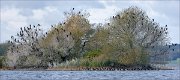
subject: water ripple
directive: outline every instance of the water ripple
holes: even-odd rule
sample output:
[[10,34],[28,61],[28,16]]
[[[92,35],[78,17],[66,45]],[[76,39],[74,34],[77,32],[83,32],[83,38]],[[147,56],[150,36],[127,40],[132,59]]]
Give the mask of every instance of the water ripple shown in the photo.
[[0,74],[0,80],[180,80],[180,75],[177,74],[180,74],[180,70],[161,70],[159,71],[1,71]]

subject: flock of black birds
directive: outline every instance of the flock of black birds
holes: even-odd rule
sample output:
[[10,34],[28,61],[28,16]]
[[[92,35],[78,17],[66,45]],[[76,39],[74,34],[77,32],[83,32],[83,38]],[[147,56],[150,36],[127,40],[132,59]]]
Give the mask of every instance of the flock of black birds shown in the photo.
[[[147,27],[147,31],[151,31],[149,30],[152,29],[151,32],[152,30],[151,34],[156,34],[153,39],[155,39],[161,36],[161,34],[162,36],[164,32],[166,36],[168,33],[167,31],[168,29],[166,24],[164,28],[163,27],[159,27],[159,29],[157,23],[153,22],[156,20],[152,19],[152,25],[155,26],[154,28],[148,27],[145,25],[144,25],[143,21],[145,20],[143,16],[141,19],[142,23],[141,26],[143,26]],[[123,17],[118,14],[118,15],[112,17],[113,20],[124,19]],[[151,47],[152,49],[155,48],[155,45],[151,45],[154,43],[148,43],[146,47],[148,48]],[[128,12],[125,14],[129,15],[129,13],[132,17],[130,18],[135,19],[135,15],[137,14],[133,13],[132,12],[132,16],[131,13]],[[167,48],[171,49],[171,46],[175,46],[178,44],[174,44],[170,45],[171,44],[167,45],[167,44],[164,46],[170,46]],[[111,24],[109,23],[106,24],[109,26],[111,26]],[[129,22],[131,21],[129,20],[128,19],[128,24],[131,24]],[[144,14],[141,15],[144,16]],[[135,26],[134,26],[135,28],[137,27]],[[174,49],[171,50],[174,51]],[[116,27],[111,27],[114,28]],[[124,28],[123,30],[125,31]],[[129,26],[128,28],[130,28]],[[159,34],[158,32],[159,30]],[[109,32],[108,34],[110,34]]]
[[37,32],[42,30],[37,28],[37,27],[42,25],[38,24],[37,26],[33,25],[34,26],[30,25],[28,26],[30,27],[26,27],[22,28],[21,26],[20,31],[21,32],[17,33],[16,37],[17,35],[17,38],[16,38],[13,36],[11,36],[11,41],[8,41],[8,43],[10,43],[12,45],[11,50],[11,52],[15,51],[19,52],[21,51],[18,51],[19,47],[20,46],[29,44],[29,47],[30,45],[32,49],[35,50],[39,51],[39,49],[35,47],[35,43],[34,42],[38,43],[38,35],[40,34]]
[[[14,36],[11,36],[11,42],[9,39],[8,43],[12,45],[9,49],[10,52],[11,50],[11,53],[21,53],[21,50],[24,50],[22,49],[27,47],[22,47],[23,45],[27,45],[31,48],[31,52],[36,52],[38,53],[34,55],[38,56],[42,56],[43,52],[40,47],[39,44],[40,39],[45,40],[47,35],[48,35],[48,32],[45,32],[45,34],[43,34],[43,36],[40,35],[40,31],[43,31],[37,27],[41,26],[39,23],[37,26],[33,25],[29,25],[29,27],[23,27],[25,28],[21,27],[20,30],[20,32],[16,34],[18,35]],[[58,35],[59,35],[61,31],[64,33],[70,33],[68,34],[67,34],[65,38],[67,38],[72,35],[72,33],[67,31],[64,29],[63,28],[59,29],[55,27],[52,24],[51,26],[58,34],[56,38],[58,42],[59,43],[60,43],[60,39]],[[66,56],[61,56],[62,60],[65,60],[66,58]],[[67,24],[65,22],[62,24],[61,22],[60,25],[61,25],[65,24],[63,25]],[[52,34],[56,33],[53,30]],[[51,57],[50,55],[47,57]],[[74,38],[73,39],[74,41]]]
[[[51,28],[55,28],[54,29],[59,35],[61,31],[65,33],[70,33],[66,35],[67,38],[73,34],[70,32],[66,32],[66,30],[62,28],[60,30],[52,25],[51,24]],[[60,41],[59,36],[56,37],[56,38],[59,43]],[[48,34],[46,31],[46,36]],[[56,33],[54,32],[52,32],[52,34]],[[61,22],[60,25],[62,25]],[[64,24],[65,24],[65,23],[64,22]],[[74,41],[74,38],[73,39]]]

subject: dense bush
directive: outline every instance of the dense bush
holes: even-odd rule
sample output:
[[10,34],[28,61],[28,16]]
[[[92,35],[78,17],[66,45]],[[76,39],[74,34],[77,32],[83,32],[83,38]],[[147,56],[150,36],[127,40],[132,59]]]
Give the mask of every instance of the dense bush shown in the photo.
[[86,58],[91,58],[99,56],[99,55],[103,53],[99,50],[92,50],[94,51],[89,51],[85,53],[83,57]]

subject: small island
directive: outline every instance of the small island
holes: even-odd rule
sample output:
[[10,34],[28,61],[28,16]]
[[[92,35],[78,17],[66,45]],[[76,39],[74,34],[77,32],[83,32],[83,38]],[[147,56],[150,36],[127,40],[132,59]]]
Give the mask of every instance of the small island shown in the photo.
[[74,7],[68,12],[64,12],[65,17],[66,19],[62,22],[50,26],[49,30],[45,33],[43,29],[42,30],[43,24],[39,24],[33,25],[31,24],[27,26],[21,27],[18,33],[13,35],[10,40],[3,44],[3,49],[5,53],[0,58],[0,69],[3,70],[68,70],[72,71],[91,70],[102,71],[107,70],[111,71],[116,70],[154,70],[167,69],[169,70],[173,68],[157,67],[157,65],[163,65],[167,63],[170,50],[174,51],[173,47],[178,45],[176,44],[170,44],[168,35],[168,31],[167,25],[162,26],[157,23],[154,19],[150,19],[146,13],[146,12],[135,6],[133,6],[118,12],[114,15],[110,16],[107,23],[91,24],[87,18],[91,15],[87,12],[83,11],[77,11]]

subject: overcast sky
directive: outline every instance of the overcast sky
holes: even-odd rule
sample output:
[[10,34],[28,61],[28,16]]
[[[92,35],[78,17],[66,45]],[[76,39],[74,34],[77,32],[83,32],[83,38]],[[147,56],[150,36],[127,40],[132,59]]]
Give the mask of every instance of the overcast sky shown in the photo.
[[172,43],[180,43],[180,23],[179,25],[180,17],[179,19],[180,11],[179,12],[180,3],[178,0],[168,1],[154,1],[156,0],[148,1],[129,1],[131,0],[125,1],[114,1],[116,0],[108,1],[99,0],[93,1],[79,1],[81,0],[73,1],[56,1],[47,0],[43,1],[39,0],[33,1],[20,1],[22,0],[14,1],[13,0],[9,1],[1,0],[0,3],[1,4],[0,9],[0,15],[1,13],[0,22],[1,22],[0,29],[0,43],[4,42],[8,40],[9,40],[11,35],[15,35],[20,29],[20,27],[28,26],[30,24],[38,24],[38,23],[42,24],[42,28],[46,31],[50,28],[50,25],[55,24],[64,20],[63,11],[68,11],[73,8],[78,11],[79,10],[85,10],[90,13],[90,18],[89,16],[90,23],[102,23],[107,22],[110,17],[116,14],[116,12],[120,11],[127,8],[131,6],[136,6],[142,9],[147,12],[147,14],[151,19],[155,19],[155,21],[159,23],[162,27],[166,25],[168,25],[169,36]]

